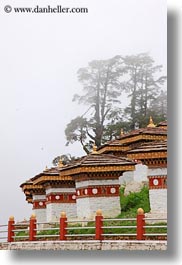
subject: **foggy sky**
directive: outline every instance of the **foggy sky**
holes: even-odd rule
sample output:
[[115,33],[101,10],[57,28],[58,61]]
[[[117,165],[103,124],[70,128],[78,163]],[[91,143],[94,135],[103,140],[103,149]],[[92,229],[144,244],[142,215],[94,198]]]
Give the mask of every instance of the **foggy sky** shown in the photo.
[[[21,220],[25,217],[29,218],[32,212],[30,205],[25,201],[25,197],[19,186],[24,181],[43,171],[46,166],[51,167],[53,158],[61,154],[70,153],[76,156],[80,156],[84,154],[79,144],[65,146],[66,141],[64,131],[67,123],[78,115],[83,113],[88,108],[72,102],[73,94],[78,93],[81,89],[76,73],[79,68],[87,66],[88,62],[97,59],[107,59],[117,55],[128,55],[147,52],[153,57],[157,64],[164,64],[164,74],[166,74],[166,1],[160,0],[117,0],[107,1],[102,0],[68,1],[62,0],[61,5],[67,7],[87,7],[89,11],[87,14],[25,14],[4,13],[3,9],[7,1],[2,0],[0,4],[0,31],[1,35],[0,50],[0,69],[1,75],[0,82],[1,86],[0,107],[1,118],[0,123],[1,132],[0,143],[0,161],[1,173],[0,196],[0,223],[6,223],[10,215],[14,215],[16,220]],[[45,7],[49,4],[54,7],[59,1],[27,1],[9,0],[8,4],[14,7],[33,7],[37,5]]]

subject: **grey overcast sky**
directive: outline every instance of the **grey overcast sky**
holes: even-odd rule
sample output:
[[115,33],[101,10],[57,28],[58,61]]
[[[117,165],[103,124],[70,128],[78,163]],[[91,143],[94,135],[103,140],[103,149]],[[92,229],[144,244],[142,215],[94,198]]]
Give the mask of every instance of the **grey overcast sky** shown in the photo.
[[[21,220],[25,217],[29,218],[32,212],[31,207],[27,203],[19,185],[26,180],[45,169],[46,165],[51,166],[52,159],[58,155],[68,153],[78,156],[83,155],[79,145],[65,146],[64,130],[67,123],[76,116],[84,112],[86,108],[78,106],[72,102],[72,95],[81,89],[77,79],[76,73],[78,69],[87,65],[89,61],[96,59],[107,59],[119,54],[124,55],[136,54],[142,52],[148,52],[155,59],[156,63],[164,65],[164,74],[166,70],[166,32],[167,16],[166,1],[162,0],[101,0],[67,1],[51,0],[37,1],[1,0],[0,7],[0,89],[0,126],[1,130],[0,145],[0,163],[1,173],[0,196],[0,223],[6,223],[10,215],[14,215],[16,220]],[[64,7],[88,7],[88,14],[47,14],[9,13],[4,13],[4,7],[7,3],[13,7],[34,7],[38,4],[42,7],[50,6],[54,7],[60,4]]]

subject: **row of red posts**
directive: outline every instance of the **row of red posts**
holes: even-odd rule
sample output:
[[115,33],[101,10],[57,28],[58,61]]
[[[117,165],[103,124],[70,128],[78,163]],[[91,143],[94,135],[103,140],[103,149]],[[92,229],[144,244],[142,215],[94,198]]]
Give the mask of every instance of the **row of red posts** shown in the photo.
[[[136,239],[139,240],[144,240],[145,238],[144,233],[145,235],[145,215],[143,209],[139,208],[137,212],[137,234]],[[102,240],[103,238],[103,219],[102,212],[101,210],[97,210],[95,218],[95,240]],[[66,234],[67,232],[67,220],[66,213],[62,211],[60,219],[60,232],[59,239],[62,240],[67,240]],[[37,232],[36,227],[37,229],[37,223],[36,216],[32,215],[30,219],[29,228],[29,241],[36,241],[36,236]],[[14,220],[14,216],[9,218],[8,227],[8,242],[13,242],[15,241],[15,237],[16,225]]]

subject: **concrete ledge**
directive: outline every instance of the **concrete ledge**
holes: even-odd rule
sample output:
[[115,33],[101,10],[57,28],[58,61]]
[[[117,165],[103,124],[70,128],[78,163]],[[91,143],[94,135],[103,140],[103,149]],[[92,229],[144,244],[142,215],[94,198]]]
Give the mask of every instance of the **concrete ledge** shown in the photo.
[[91,240],[84,241],[78,240],[80,241],[77,240],[73,241],[46,241],[24,242],[1,243],[0,244],[0,249],[5,250],[167,250],[167,241],[147,241],[149,240],[140,241],[108,240],[103,241]]

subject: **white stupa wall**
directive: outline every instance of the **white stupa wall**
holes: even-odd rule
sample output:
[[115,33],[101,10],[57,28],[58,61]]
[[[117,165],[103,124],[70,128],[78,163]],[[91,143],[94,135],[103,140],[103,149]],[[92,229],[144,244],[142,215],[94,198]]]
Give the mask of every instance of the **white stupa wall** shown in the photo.
[[47,213],[47,222],[50,222],[59,221],[61,213],[61,212],[65,212],[67,217],[70,218],[76,218],[77,214],[76,213],[76,200],[75,202],[69,201],[68,202],[62,201],[61,197],[63,194],[69,196],[69,200],[70,200],[70,196],[75,198],[74,199],[75,201],[76,195],[75,196],[76,191],[75,188],[63,187],[65,188],[55,188],[51,187],[46,189],[47,205],[46,203]]
[[61,213],[61,212],[65,212],[67,217],[70,219],[72,218],[76,218],[77,215],[76,210],[76,203],[50,203],[48,204],[47,205],[47,222],[52,222],[59,221]]
[[167,175],[167,168],[149,168],[148,171],[148,176],[154,176],[163,175]]
[[46,222],[47,219],[46,214],[47,216],[46,209],[47,208],[42,208],[43,204],[45,207],[46,196],[44,195],[33,195],[33,200],[34,204],[36,202],[37,207],[33,208],[33,211],[36,216],[37,222]]
[[[104,180],[96,180],[80,181],[76,181],[76,190],[77,194],[76,201],[77,211],[77,215],[78,219],[86,219],[84,218],[92,219],[94,218],[97,210],[101,209],[104,217],[116,217],[121,212],[120,203],[120,198],[118,194],[119,184],[119,179],[108,179]],[[105,187],[107,191],[107,193],[105,194],[99,193],[101,188]],[[108,191],[111,192],[111,194],[108,193]],[[116,196],[115,194],[116,191]]]
[[151,189],[150,191],[149,189],[150,205],[151,209],[151,213],[167,213],[167,189]]
[[121,213],[120,201],[119,197],[92,197],[90,198],[83,198],[77,199],[77,213],[78,219],[94,219],[97,210],[100,209],[102,210],[102,213],[104,217],[115,217]]

